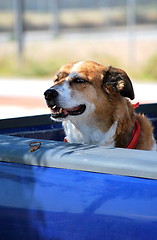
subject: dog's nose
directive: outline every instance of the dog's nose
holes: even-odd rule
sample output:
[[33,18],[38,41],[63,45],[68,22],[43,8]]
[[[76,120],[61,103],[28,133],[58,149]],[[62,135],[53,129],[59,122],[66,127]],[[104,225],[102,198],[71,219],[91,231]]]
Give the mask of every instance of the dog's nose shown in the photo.
[[44,95],[46,100],[50,100],[58,96],[58,93],[55,89],[51,88],[47,90],[44,92]]

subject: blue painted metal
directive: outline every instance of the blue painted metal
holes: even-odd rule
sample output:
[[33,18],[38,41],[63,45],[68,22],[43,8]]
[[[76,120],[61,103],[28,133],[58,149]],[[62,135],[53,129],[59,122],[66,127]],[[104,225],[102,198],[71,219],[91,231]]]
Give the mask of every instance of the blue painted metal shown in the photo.
[[30,239],[37,240],[50,240],[48,239],[73,240],[121,240],[125,239],[132,240],[156,240],[157,232],[157,180],[143,179],[90,172],[30,166],[8,163],[1,163],[0,174],[1,187],[0,196],[0,239],[7,240],[26,240]]
[[13,134],[18,133],[24,132],[22,133],[27,132],[41,131],[44,130],[51,130],[55,129],[60,127],[60,126],[58,127],[58,126],[55,128],[54,129],[53,125],[43,125],[41,126],[37,126],[23,127],[19,127],[4,129],[0,129],[0,134],[11,134],[9,135]]
[[[30,239],[37,240],[149,240],[157,240],[157,168],[156,166],[157,154],[141,151],[144,160],[136,150],[104,149],[63,143],[41,140],[42,144],[40,149],[33,153],[29,153],[29,142],[36,139],[13,138],[9,136],[1,135],[0,146],[0,240],[26,240]],[[24,126],[22,123],[19,128],[18,126],[9,128],[9,120],[6,127],[0,127],[0,134],[14,134],[20,136],[62,140],[63,136],[63,132],[59,125],[43,124]],[[157,137],[157,112],[153,105],[151,111],[147,108],[147,114],[153,121],[155,128],[155,133]],[[50,138],[46,137],[52,132]],[[128,176],[121,176],[117,173]],[[140,178],[132,176],[139,176]]]

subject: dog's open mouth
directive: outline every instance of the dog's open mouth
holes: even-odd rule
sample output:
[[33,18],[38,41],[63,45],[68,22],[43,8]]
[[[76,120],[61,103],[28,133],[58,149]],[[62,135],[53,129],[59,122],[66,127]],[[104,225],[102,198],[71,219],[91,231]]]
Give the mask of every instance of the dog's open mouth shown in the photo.
[[53,118],[64,118],[68,116],[69,115],[73,115],[73,116],[82,114],[85,110],[86,109],[86,105],[83,104],[73,108],[69,108],[65,109],[57,106],[55,105],[51,107],[50,106],[51,112],[51,114]]

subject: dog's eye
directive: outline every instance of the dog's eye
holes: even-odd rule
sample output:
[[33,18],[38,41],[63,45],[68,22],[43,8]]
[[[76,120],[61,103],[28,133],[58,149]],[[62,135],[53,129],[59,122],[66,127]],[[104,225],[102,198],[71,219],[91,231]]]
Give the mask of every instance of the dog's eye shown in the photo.
[[54,83],[60,82],[59,81],[59,79],[57,77],[55,80],[54,78]]
[[54,83],[56,83],[60,81],[68,76],[68,73],[64,72],[57,72],[54,80]]
[[86,83],[88,81],[82,78],[75,78],[75,80],[74,78],[72,82],[75,83]]

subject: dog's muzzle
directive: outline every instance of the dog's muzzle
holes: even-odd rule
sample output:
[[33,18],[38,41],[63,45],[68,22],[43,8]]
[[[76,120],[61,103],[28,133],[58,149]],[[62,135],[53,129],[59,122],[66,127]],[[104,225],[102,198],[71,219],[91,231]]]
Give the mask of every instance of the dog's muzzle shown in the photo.
[[55,89],[51,88],[44,92],[45,99],[49,108],[51,109],[51,114],[53,118],[64,118],[68,116],[69,115],[73,116],[82,114],[85,110],[86,109],[86,105],[84,104],[82,104],[78,106],[71,108],[64,108],[60,106],[59,105],[57,101],[58,93]]

